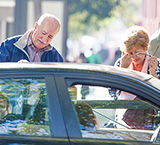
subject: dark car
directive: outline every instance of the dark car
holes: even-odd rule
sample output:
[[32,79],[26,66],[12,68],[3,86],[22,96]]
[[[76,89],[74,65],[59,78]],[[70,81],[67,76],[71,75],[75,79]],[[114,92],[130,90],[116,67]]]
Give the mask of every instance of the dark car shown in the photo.
[[38,145],[42,144],[65,145],[110,145],[114,144],[125,145],[137,145],[160,144],[160,80],[157,79],[149,75],[131,70],[111,66],[101,65],[62,63],[0,63],[0,144],[17,145],[21,144],[23,145],[34,144]]

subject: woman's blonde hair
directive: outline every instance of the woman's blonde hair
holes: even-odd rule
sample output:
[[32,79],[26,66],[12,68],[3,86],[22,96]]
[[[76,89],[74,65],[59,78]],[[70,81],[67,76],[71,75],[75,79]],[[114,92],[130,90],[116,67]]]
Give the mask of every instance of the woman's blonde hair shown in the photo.
[[132,46],[137,45],[143,47],[145,51],[147,51],[149,46],[149,35],[147,31],[141,26],[137,26],[135,25],[133,26],[128,28],[124,34],[123,38],[122,39],[122,44],[120,48],[121,51],[127,51],[125,52],[129,51]]

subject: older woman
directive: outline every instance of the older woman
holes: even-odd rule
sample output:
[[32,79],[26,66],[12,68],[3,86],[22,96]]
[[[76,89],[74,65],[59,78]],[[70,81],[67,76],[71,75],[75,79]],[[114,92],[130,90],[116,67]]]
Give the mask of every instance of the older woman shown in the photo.
[[[122,53],[122,55],[120,59],[119,58],[115,64],[115,65],[124,68],[131,69],[137,71],[138,71],[152,75],[153,77],[160,78],[160,70],[159,63],[156,57],[148,54],[149,40],[149,35],[142,26],[133,26],[129,28],[128,28],[124,34],[123,41],[122,45],[120,49]],[[116,120],[124,125],[130,127],[128,128],[143,129],[153,129],[154,115],[155,113],[153,109],[147,111],[142,109],[141,110],[127,109],[117,109],[116,112],[117,116]],[[128,92],[121,91],[120,96],[117,98],[120,100],[129,100],[140,99],[140,98],[133,94],[128,93]],[[141,119],[139,118],[137,121],[137,114],[141,114]],[[142,117],[145,114],[148,118],[149,119],[144,120],[145,117]]]
[[146,73],[151,75],[157,78],[160,78],[160,69],[158,61],[156,57],[154,56],[149,55],[147,51],[148,51],[149,43],[149,35],[142,26],[133,26],[129,28],[128,28],[124,34],[122,46],[121,45],[120,49],[122,53],[122,57],[117,61],[115,65],[121,67],[138,71]]

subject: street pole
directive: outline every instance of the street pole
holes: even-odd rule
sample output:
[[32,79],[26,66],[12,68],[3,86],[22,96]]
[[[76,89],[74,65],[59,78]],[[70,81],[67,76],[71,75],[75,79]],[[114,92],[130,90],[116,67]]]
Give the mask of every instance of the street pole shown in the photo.
[[26,31],[27,27],[27,10],[28,0],[15,0],[16,6],[15,4],[14,15],[14,28],[13,26],[14,30],[13,31],[14,35],[22,34]]
[[68,0],[64,0],[64,12],[63,16],[64,20],[63,29],[63,44],[62,53],[65,58],[67,55],[67,45],[68,31],[68,23],[69,11],[69,7]]
[[33,0],[34,4],[34,9],[35,17],[35,21],[37,21],[41,15],[42,11],[41,13],[42,9],[41,11],[41,0]]

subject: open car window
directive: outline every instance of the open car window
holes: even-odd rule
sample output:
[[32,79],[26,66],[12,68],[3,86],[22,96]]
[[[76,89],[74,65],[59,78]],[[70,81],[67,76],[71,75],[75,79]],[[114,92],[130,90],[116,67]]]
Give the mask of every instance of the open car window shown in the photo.
[[48,111],[46,88],[44,79],[26,78],[24,79],[0,79],[0,134],[6,134],[23,135],[44,136],[51,136],[50,127],[50,121]]
[[68,88],[68,90],[74,106],[76,115],[78,120],[82,135],[83,138],[94,138],[109,139],[128,140],[151,141],[153,141],[153,137],[158,127],[159,129],[160,121],[159,108],[158,108],[140,97],[130,93],[120,90],[116,90],[109,88],[100,86],[96,86],[84,85],[77,84],[72,86]]

